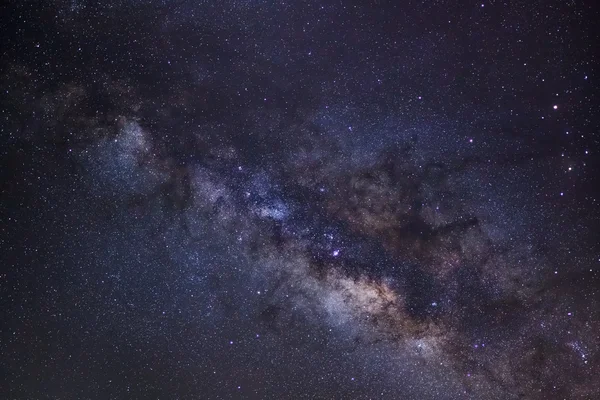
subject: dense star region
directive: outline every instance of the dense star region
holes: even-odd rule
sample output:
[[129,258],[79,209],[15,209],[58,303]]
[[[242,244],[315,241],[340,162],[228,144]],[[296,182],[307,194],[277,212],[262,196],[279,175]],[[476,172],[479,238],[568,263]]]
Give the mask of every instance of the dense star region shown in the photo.
[[25,0],[1,5],[0,114],[1,159],[0,248],[0,397],[10,399],[596,399],[600,397],[600,165],[597,37],[593,31],[600,18],[591,1],[314,1],[58,0],[39,2]]

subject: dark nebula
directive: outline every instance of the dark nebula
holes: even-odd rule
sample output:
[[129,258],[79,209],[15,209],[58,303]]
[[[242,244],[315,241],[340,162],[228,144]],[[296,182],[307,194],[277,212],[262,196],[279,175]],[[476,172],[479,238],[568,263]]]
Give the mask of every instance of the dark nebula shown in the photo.
[[10,2],[1,6],[0,113],[1,163],[0,244],[0,395],[7,399],[600,399],[600,170],[597,26],[600,16],[590,1],[362,1],[287,1],[55,0]]

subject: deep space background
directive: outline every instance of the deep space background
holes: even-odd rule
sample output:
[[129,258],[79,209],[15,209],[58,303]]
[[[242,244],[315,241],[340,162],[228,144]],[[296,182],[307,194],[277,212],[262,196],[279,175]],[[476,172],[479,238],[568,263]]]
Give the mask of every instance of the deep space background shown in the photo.
[[0,6],[0,398],[15,399],[600,399],[600,169],[597,28],[600,17],[593,1],[418,1],[112,0],[101,2],[78,0],[26,1],[11,1]]

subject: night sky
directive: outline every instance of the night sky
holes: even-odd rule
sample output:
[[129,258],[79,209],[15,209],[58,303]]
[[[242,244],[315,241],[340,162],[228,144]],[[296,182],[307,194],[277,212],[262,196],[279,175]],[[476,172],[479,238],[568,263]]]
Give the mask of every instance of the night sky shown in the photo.
[[0,6],[0,395],[1,399],[600,399],[600,78],[597,28],[600,18],[593,1],[433,1],[183,0],[35,1],[19,0]]

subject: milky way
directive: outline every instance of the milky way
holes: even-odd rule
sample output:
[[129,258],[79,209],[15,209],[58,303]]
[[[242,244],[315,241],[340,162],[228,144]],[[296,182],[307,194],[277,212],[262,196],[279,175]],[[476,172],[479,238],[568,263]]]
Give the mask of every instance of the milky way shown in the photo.
[[403,2],[131,1],[55,1],[38,4],[26,1],[2,7],[2,28],[7,34],[1,59],[2,217],[0,291],[2,302],[0,391],[6,398],[117,399],[284,399],[592,399],[600,396],[600,277],[597,89],[592,27],[599,15],[585,3],[539,2]]

